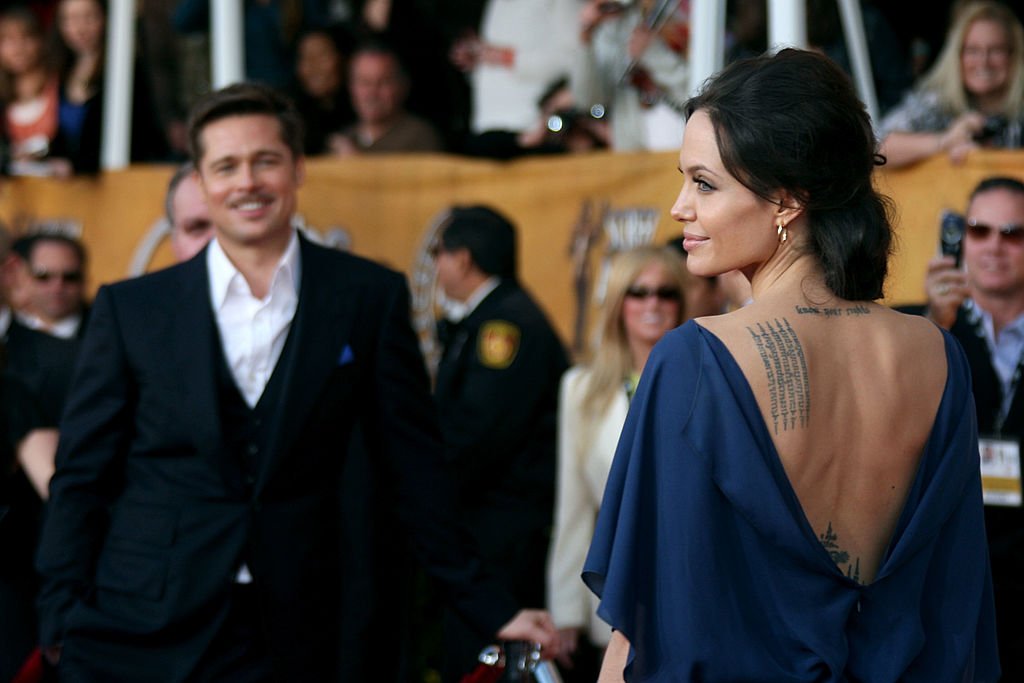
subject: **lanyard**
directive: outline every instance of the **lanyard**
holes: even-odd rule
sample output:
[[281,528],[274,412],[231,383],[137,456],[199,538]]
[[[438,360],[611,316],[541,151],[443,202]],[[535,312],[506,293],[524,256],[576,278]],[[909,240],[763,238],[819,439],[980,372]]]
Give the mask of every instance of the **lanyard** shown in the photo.
[[[1000,436],[1004,425],[1017,392],[1022,374],[1024,374],[1024,349],[1020,355],[1005,395],[1001,395],[999,407],[994,424],[995,436]],[[964,304],[967,320],[972,326],[977,336],[988,343],[987,333],[983,321],[983,314],[973,300],[969,299]],[[991,364],[995,371],[995,351],[996,341],[993,335],[991,352]],[[1000,388],[1004,387],[1003,382],[997,371],[996,373]]]

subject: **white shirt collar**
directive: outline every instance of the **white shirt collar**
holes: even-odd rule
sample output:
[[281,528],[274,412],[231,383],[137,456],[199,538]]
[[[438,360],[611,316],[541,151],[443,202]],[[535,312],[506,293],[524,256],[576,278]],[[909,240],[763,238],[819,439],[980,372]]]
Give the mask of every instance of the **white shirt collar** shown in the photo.
[[15,317],[21,324],[30,329],[40,331],[62,339],[70,339],[76,336],[80,326],[82,318],[81,314],[74,314],[61,319],[51,324],[47,324],[37,316],[16,312]]
[[0,337],[6,336],[12,321],[12,316],[11,309],[5,305],[0,308]]
[[442,295],[441,306],[445,318],[454,323],[460,322],[469,316],[490,293],[500,284],[501,280],[496,276],[491,276],[479,285],[463,303]]
[[[251,291],[245,279],[228,257],[215,236],[211,241],[207,250],[207,267],[208,265],[211,302],[215,312],[221,309],[228,295],[229,288],[251,295]],[[279,278],[286,277],[294,293],[298,294],[301,278],[301,264],[299,253],[297,232],[293,230],[290,240],[275,269],[268,293],[273,291]]]

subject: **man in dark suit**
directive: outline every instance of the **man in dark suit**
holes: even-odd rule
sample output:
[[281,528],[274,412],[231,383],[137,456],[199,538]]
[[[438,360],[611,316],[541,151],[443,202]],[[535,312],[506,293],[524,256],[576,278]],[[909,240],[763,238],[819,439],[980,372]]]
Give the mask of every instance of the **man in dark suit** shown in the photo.
[[937,257],[929,265],[926,286],[928,297],[927,314],[934,322],[947,329],[960,341],[970,365],[981,446],[986,520],[997,612],[997,630],[1004,680],[1023,680],[1024,664],[1020,654],[1024,646],[1024,616],[1017,607],[1024,602],[1024,509],[1021,505],[1020,451],[1024,430],[1024,390],[1021,386],[1021,374],[1024,369],[1024,182],[1016,178],[994,177],[983,180],[971,194],[962,241],[963,269],[957,267],[952,256]]
[[8,281],[17,282],[19,305],[0,314],[0,334],[6,349],[6,370],[26,384],[38,399],[46,424],[56,426],[62,412],[81,340],[81,333],[87,312],[83,294],[84,271],[86,252],[80,241],[64,234],[42,232],[23,236],[14,241],[9,262],[4,265]]
[[265,86],[235,85],[203,98],[190,118],[190,145],[217,236],[196,258],[160,272],[99,289],[67,408],[37,565],[44,579],[40,597],[42,643],[67,681],[322,681],[339,679],[338,642],[346,607],[341,597],[343,545],[340,541],[340,476],[353,423],[361,424],[367,444],[394,482],[396,506],[422,562],[446,588],[449,601],[484,634],[533,640],[556,648],[553,628],[543,612],[516,609],[514,599],[483,575],[447,504],[451,498],[425,372],[410,323],[405,278],[365,260],[315,246],[299,237],[290,224],[303,174],[301,121],[289,101]]
[[[515,228],[504,216],[486,206],[455,207],[442,231],[435,255],[438,281],[445,295],[445,318],[438,326],[444,351],[438,369],[435,393],[447,455],[457,480],[459,508],[489,566],[524,605],[544,602],[545,568],[553,512],[558,384],[568,364],[562,344],[540,308],[517,283]],[[459,615],[448,612],[445,625],[445,680],[456,680],[472,663],[485,642]]]

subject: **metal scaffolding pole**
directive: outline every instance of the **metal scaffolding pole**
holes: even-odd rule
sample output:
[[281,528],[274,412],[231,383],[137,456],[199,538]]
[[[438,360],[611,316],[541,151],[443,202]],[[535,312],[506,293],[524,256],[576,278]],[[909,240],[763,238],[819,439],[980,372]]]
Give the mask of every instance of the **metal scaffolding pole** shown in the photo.
[[104,170],[125,168],[130,162],[131,118],[132,111],[135,28],[135,0],[111,0],[109,6],[103,100],[103,112],[101,146],[101,163]]
[[691,37],[689,59],[691,92],[696,94],[707,79],[722,68],[724,60],[725,2],[721,0],[694,0],[691,13]]
[[211,20],[211,41],[212,87],[218,89],[244,80],[245,68],[243,18],[243,0],[210,0]]
[[846,43],[850,56],[854,79],[860,96],[874,122],[878,121],[879,111],[864,27],[862,14],[859,0],[838,0]]
[[805,0],[769,0],[768,7],[769,27],[768,44],[770,50],[778,50],[786,47],[807,48],[807,41]]

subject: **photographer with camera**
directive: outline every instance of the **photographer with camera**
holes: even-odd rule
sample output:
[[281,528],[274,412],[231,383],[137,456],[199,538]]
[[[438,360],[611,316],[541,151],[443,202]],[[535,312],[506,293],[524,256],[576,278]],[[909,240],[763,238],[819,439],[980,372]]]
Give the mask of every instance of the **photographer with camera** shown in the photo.
[[961,4],[936,63],[912,92],[880,122],[878,134],[882,140],[881,153],[885,155],[891,168],[913,164],[939,153],[946,153],[953,163],[962,163],[970,151],[979,147],[1018,148],[1022,146],[1022,130],[1024,126],[1024,29],[1012,10],[999,2],[979,0]]
[[[1024,359],[1024,181],[1007,177],[988,177],[973,190],[961,225],[960,240],[949,224],[943,225],[943,255],[930,262],[926,279],[927,317],[950,331],[961,343],[970,364],[980,440],[986,523],[995,592],[998,633],[1004,680],[1024,680],[1024,663],[1019,654],[1024,646],[1024,616],[1015,608],[1024,598],[1024,514],[1021,507],[1020,445],[1024,430],[1024,387],[1020,386]],[[963,268],[958,265],[962,254]]]

